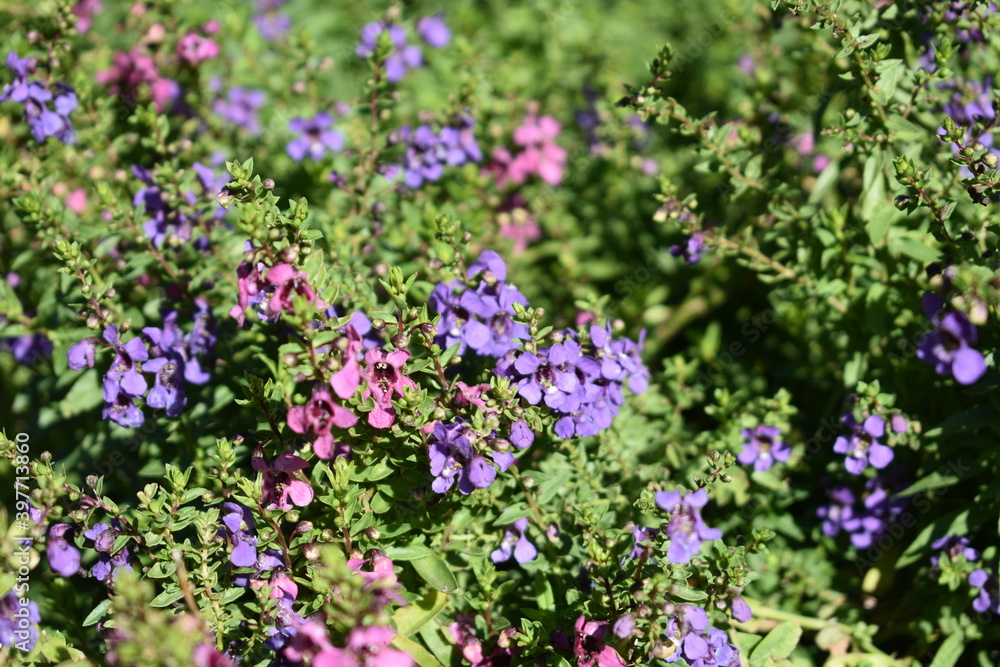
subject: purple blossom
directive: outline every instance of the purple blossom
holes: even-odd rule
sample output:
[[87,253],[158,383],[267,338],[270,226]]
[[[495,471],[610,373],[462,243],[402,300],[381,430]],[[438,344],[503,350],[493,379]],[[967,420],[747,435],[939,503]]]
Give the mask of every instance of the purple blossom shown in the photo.
[[224,502],[223,507],[224,512],[221,518],[234,548],[230,556],[230,562],[237,567],[255,567],[258,561],[257,546],[257,540],[252,516],[248,508],[236,502]]
[[4,598],[0,599],[0,646],[7,647],[13,647],[24,653],[31,651],[35,646],[39,637],[38,623],[40,622],[40,614],[36,603],[26,598],[19,597],[14,591],[10,591]]
[[829,504],[817,510],[817,514],[822,520],[822,531],[826,536],[835,537],[841,532],[849,533],[853,546],[859,549],[869,548],[903,510],[906,504],[905,500],[895,499],[889,495],[887,480],[875,476],[866,482],[864,491],[859,498],[848,487],[840,486],[828,490]]
[[496,471],[482,455],[475,452],[466,434],[468,426],[465,422],[459,421],[448,425],[436,423],[432,432],[428,449],[431,473],[435,478],[431,488],[438,493],[444,493],[453,486],[457,478],[459,491],[466,496],[476,488],[488,488],[496,478]]
[[967,562],[975,562],[979,559],[980,555],[979,551],[971,547],[968,538],[963,536],[945,535],[932,543],[930,549],[936,553],[930,557],[931,566],[938,567],[941,554],[946,553],[950,560],[954,561],[960,556],[964,556]]
[[771,468],[776,461],[787,462],[791,454],[791,447],[780,440],[781,432],[778,428],[762,424],[752,429],[742,429],[741,434],[745,441],[742,452],[736,459],[744,465],[754,464],[754,471],[762,471]]
[[[31,58],[19,58],[17,52],[12,51],[8,55],[6,62],[8,68],[14,75],[14,81],[4,86],[0,96],[0,102],[11,101],[22,104],[34,139],[39,142],[44,142],[47,137],[53,136],[64,144],[75,144],[75,135],[68,115],[78,106],[78,100],[73,88],[62,82],[54,83],[55,95],[40,81],[29,81],[27,76],[35,70],[35,61]],[[53,108],[49,108],[50,101]]]
[[213,106],[213,111],[229,122],[248,131],[252,134],[258,134],[261,128],[257,116],[257,110],[263,105],[265,98],[264,92],[257,89],[249,89],[238,86],[234,86],[228,90],[226,99],[217,99]]
[[709,620],[705,610],[700,607],[689,604],[680,604],[675,606],[675,611],[667,621],[666,637],[678,646],[678,650],[666,659],[666,662],[675,662],[683,657],[690,663],[703,658],[709,654],[709,644],[702,635],[709,627]]
[[526,538],[526,530],[528,522],[528,518],[521,518],[509,525],[506,530],[500,547],[492,552],[490,557],[493,562],[498,564],[506,561],[513,557],[518,563],[523,564],[535,559],[537,555],[537,548]]
[[386,77],[389,82],[398,82],[404,77],[408,69],[414,69],[423,65],[423,58],[421,48],[416,45],[409,45],[403,27],[396,25],[388,25],[383,22],[372,22],[365,25],[361,30],[359,43],[354,51],[359,58],[366,58],[375,52],[378,36],[387,30],[394,49],[385,60]]
[[59,523],[50,527],[48,534],[48,539],[46,547],[46,552],[49,563],[53,571],[66,578],[78,573],[80,565],[80,551],[69,542],[69,534],[73,529],[71,525],[64,523]]
[[447,25],[443,19],[443,11],[432,16],[424,17],[418,20],[417,25],[417,31],[421,39],[426,43],[433,48],[442,48],[450,42],[451,37],[451,33]]
[[634,541],[634,546],[628,557],[629,559],[650,558],[653,551],[652,540],[661,533],[659,529],[647,527],[639,525],[635,525],[632,530]]
[[666,529],[667,536],[671,539],[667,558],[674,564],[686,564],[697,554],[703,541],[717,540],[723,536],[719,529],[708,528],[698,511],[708,503],[708,493],[704,488],[682,496],[680,491],[661,491],[655,494],[655,501],[658,507],[672,515]]
[[475,122],[470,115],[459,115],[447,125],[441,127],[437,132],[428,124],[421,125],[414,129],[409,126],[403,126],[390,135],[389,144],[405,145],[405,154],[401,166],[403,173],[403,182],[407,188],[418,189],[426,182],[436,182],[443,176],[445,167],[455,167],[470,163],[479,163],[482,159],[482,154],[472,130]]
[[996,576],[983,569],[976,569],[970,573],[968,580],[971,587],[975,589],[976,598],[973,602],[973,608],[976,612],[983,613],[987,612],[1000,613],[1000,593],[998,593],[998,582]]
[[683,245],[677,245],[671,246],[669,250],[671,254],[682,259],[688,265],[692,265],[700,261],[703,252],[705,248],[704,233],[699,231],[691,234]]
[[262,38],[269,42],[276,42],[284,38],[291,29],[292,25],[290,17],[286,14],[277,11],[285,4],[285,0],[258,0],[255,7],[254,19]]
[[85,537],[94,542],[94,547],[99,557],[98,562],[91,568],[91,575],[100,581],[106,581],[110,574],[112,582],[116,578],[118,571],[122,569],[132,571],[131,559],[127,546],[123,546],[118,552],[114,554],[114,544],[118,536],[123,534],[118,519],[113,519],[111,525],[104,523],[99,523],[83,533]]
[[987,367],[983,354],[971,346],[977,341],[977,329],[962,312],[945,308],[942,298],[932,293],[926,293],[923,298],[923,308],[934,329],[920,338],[918,342],[917,357],[923,361],[933,364],[938,375],[952,375],[959,384],[970,385],[976,382],[985,374]]
[[328,152],[335,153],[341,151],[344,146],[344,136],[341,132],[331,129],[333,122],[333,117],[325,112],[319,112],[310,119],[299,117],[293,118],[289,124],[289,130],[300,135],[287,144],[286,150],[293,160],[300,162],[308,156],[311,160],[319,160]]
[[877,469],[883,469],[894,459],[893,449],[880,443],[876,440],[885,434],[885,420],[879,415],[869,415],[861,425],[856,421],[853,412],[849,411],[841,418],[851,431],[850,436],[839,436],[835,442],[833,448],[834,452],[847,455],[845,461],[845,466],[848,472],[856,475],[861,473],[868,464]]

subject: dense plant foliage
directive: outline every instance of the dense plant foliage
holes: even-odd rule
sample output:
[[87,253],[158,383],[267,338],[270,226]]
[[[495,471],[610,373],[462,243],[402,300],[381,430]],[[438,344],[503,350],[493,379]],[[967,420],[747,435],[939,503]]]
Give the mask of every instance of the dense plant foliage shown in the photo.
[[0,89],[0,270],[0,459],[0,660],[3,664],[222,665],[688,665],[692,666],[998,664],[998,482],[998,232],[989,226],[1000,190],[994,134],[1000,108],[992,77],[1000,61],[1000,13],[992,2],[576,2],[378,3],[46,0],[4,4]]

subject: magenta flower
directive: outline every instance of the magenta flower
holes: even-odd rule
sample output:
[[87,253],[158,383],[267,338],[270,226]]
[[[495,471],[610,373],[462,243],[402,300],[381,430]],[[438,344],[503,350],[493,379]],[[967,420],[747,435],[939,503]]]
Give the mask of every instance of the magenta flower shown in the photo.
[[272,317],[285,310],[293,312],[292,299],[294,295],[304,296],[309,303],[317,302],[316,294],[310,285],[306,282],[307,274],[294,268],[289,264],[283,262],[274,266],[267,272],[266,280],[275,285],[275,290],[271,295],[265,308],[265,312]]
[[381,349],[372,348],[365,355],[365,376],[367,384],[362,397],[364,401],[371,395],[375,402],[375,407],[368,415],[368,423],[376,428],[389,428],[395,420],[395,411],[391,400],[394,395],[403,396],[405,386],[416,389],[416,384],[402,373],[402,367],[411,354],[406,350],[398,349],[388,353]]
[[180,58],[193,66],[198,66],[201,62],[217,57],[219,53],[219,46],[212,40],[193,33],[188,33],[181,38],[177,45],[177,51]]
[[509,181],[519,185],[525,182],[530,175],[538,175],[542,180],[551,185],[556,185],[561,182],[566,162],[566,151],[554,142],[561,130],[561,124],[549,115],[539,117],[533,114],[526,117],[521,126],[514,131],[514,142],[523,148],[515,157],[501,147],[494,151],[492,169],[497,178],[499,185],[503,185]]
[[614,649],[606,644],[603,640],[608,630],[608,623],[604,621],[587,620],[585,616],[581,614],[575,622],[575,632],[574,651],[578,667],[625,667],[625,661]]
[[288,454],[279,455],[269,465],[264,458],[262,450],[258,448],[252,456],[251,463],[253,469],[263,473],[263,501],[269,509],[290,510],[293,504],[300,507],[308,505],[313,498],[314,494],[310,484],[294,475],[297,471],[307,468],[309,464],[299,456]]
[[306,405],[293,407],[288,411],[287,422],[290,429],[297,433],[304,434],[311,432],[316,437],[313,441],[313,449],[317,456],[323,459],[331,459],[335,456],[348,456],[349,450],[345,444],[335,441],[331,433],[331,427],[350,428],[356,424],[358,417],[347,408],[333,402],[331,395],[325,388],[315,390]]

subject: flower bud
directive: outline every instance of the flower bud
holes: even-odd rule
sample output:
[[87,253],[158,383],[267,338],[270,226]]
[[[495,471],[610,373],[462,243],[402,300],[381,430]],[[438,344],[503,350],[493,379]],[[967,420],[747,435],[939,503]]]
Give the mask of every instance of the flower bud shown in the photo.
[[269,191],[274,189],[275,183],[273,179],[268,178],[263,180],[261,184],[264,189]]

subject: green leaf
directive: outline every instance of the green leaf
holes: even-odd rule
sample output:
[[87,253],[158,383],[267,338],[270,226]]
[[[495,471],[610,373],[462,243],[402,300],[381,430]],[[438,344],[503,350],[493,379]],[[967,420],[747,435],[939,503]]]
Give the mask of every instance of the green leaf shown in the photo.
[[441,610],[447,605],[448,597],[437,590],[431,590],[427,595],[407,606],[398,608],[392,616],[393,625],[400,634],[407,636],[413,635],[423,626],[434,619]]
[[946,638],[939,649],[929,667],[953,667],[958,661],[964,651],[965,647],[964,637],[961,632],[950,635]]
[[742,654],[746,656],[750,654],[763,638],[762,636],[736,631],[735,633],[737,646]]
[[862,180],[863,186],[860,202],[860,214],[866,225],[866,229],[873,244],[880,244],[886,236],[895,208],[887,199],[884,172],[885,152],[877,148],[865,161]]
[[428,583],[435,588],[446,593],[454,592],[458,587],[458,583],[446,562],[439,556],[430,551],[427,556],[410,561],[419,575]]
[[903,61],[899,59],[888,59],[878,63],[875,69],[879,74],[875,87],[870,91],[871,97],[880,104],[885,105],[890,103],[898,85],[899,81],[905,70]]
[[750,656],[751,667],[763,664],[767,658],[787,658],[797,645],[802,633],[801,627],[791,622],[785,622],[772,629],[756,646]]
[[422,646],[416,642],[401,634],[397,634],[391,643],[392,646],[410,655],[419,666],[424,667],[443,667],[441,663],[429,652]]
[[926,491],[953,485],[962,479],[956,475],[945,475],[936,471],[919,480],[898,494],[900,496],[908,496],[917,494]]
[[540,494],[537,501],[539,505],[545,505],[558,495],[564,485],[570,476],[570,470],[562,470],[553,477],[543,483]]
[[150,603],[151,606],[156,607],[166,607],[181,599],[183,596],[183,592],[179,589],[172,591],[168,589],[156,596]]
[[519,502],[507,507],[493,523],[496,527],[510,524],[531,514],[531,509],[524,502]]
[[107,615],[107,613],[112,603],[111,599],[106,599],[102,601],[87,615],[82,624],[83,627],[87,627],[95,624]]

